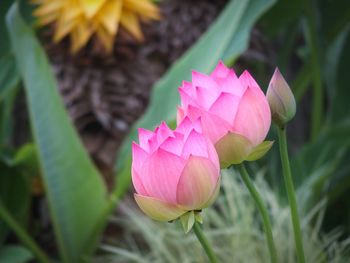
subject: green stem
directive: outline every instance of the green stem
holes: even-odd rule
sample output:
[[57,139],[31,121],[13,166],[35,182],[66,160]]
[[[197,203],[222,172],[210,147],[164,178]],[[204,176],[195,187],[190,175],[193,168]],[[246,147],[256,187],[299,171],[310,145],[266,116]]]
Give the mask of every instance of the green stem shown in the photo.
[[276,263],[277,261],[277,254],[275,245],[272,232],[271,224],[269,219],[268,212],[263,202],[261,197],[257,191],[253,183],[250,178],[248,173],[245,167],[244,163],[242,163],[238,165],[238,167],[243,181],[247,187],[257,206],[260,212],[262,217],[264,230],[265,232],[269,250],[270,254],[270,258],[272,263]]
[[35,256],[37,258],[38,262],[44,263],[48,263],[50,261],[49,260],[46,254],[39,247],[35,242],[21,226],[19,225],[8,211],[2,202],[0,200],[0,219],[4,221],[12,230],[22,242],[22,243],[30,249]]
[[305,262],[305,258],[304,253],[302,237],[300,225],[297,205],[293,181],[289,161],[287,145],[286,132],[285,128],[278,127],[278,131],[279,147],[282,165],[284,180],[290,207],[293,226],[296,249],[297,250],[298,262],[303,263]]
[[211,263],[217,263],[218,261],[208,241],[204,235],[204,234],[198,222],[195,222],[193,228],[194,232],[206,253]]

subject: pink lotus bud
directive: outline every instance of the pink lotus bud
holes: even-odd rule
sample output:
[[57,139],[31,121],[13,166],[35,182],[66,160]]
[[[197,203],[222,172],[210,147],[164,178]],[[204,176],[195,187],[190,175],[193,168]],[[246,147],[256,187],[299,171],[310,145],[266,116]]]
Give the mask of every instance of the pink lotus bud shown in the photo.
[[277,67],[271,79],[267,92],[267,98],[271,109],[272,117],[273,121],[278,125],[282,127],[293,118],[296,112],[296,104],[294,96],[289,86],[278,69]]
[[[262,149],[268,150],[270,147],[258,147],[264,140],[269,130],[271,123],[271,114],[267,99],[257,83],[247,70],[238,78],[234,71],[228,68],[221,62],[220,62],[210,76],[197,72],[192,72],[192,82],[184,82],[179,89],[181,100],[181,105],[178,109],[177,119],[180,123],[183,118],[187,117],[194,120],[200,117],[203,131],[203,134],[207,135],[214,144],[219,156],[220,162],[222,167],[226,167],[232,164],[240,163],[245,160],[255,160],[263,155]],[[255,152],[259,149],[259,155]]]
[[154,132],[142,129],[139,129],[139,145],[133,142],[132,149],[133,156],[132,167],[132,179],[136,192],[134,196],[137,203],[143,212],[155,220],[166,221],[174,220],[189,211],[199,210],[208,206],[213,202],[217,195],[220,185],[220,170],[218,157],[214,147],[208,138],[202,135],[201,130],[200,119],[192,122],[187,118],[184,119],[174,132],[164,123],[157,127]]

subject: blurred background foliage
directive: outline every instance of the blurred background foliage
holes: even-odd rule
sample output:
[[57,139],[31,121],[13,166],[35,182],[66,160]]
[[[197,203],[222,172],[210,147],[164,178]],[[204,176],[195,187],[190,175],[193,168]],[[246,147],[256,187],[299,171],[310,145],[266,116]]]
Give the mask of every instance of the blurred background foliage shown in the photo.
[[[347,253],[347,238],[350,232],[350,167],[350,117],[348,71],[350,67],[350,5],[347,0],[291,1],[284,0],[204,1],[167,0],[157,1],[162,14],[162,20],[142,25],[145,42],[138,44],[125,32],[121,31],[113,46],[113,53],[106,54],[90,43],[73,57],[69,52],[69,39],[52,45],[53,27],[38,29],[32,14],[33,6],[27,1],[2,0],[0,4],[0,247],[0,262],[26,262],[34,257],[41,258],[40,251],[64,262],[87,261],[102,238],[104,244],[99,254],[114,253],[116,262],[144,262],[161,260],[164,255],[148,254],[146,260],[141,256],[155,244],[162,243],[162,239],[156,241],[148,234],[154,223],[148,221],[137,229],[122,222],[139,219],[136,210],[116,211],[117,224],[107,220],[130,188],[131,141],[136,139],[136,129],[141,126],[150,129],[162,120],[175,124],[175,110],[178,103],[177,89],[182,80],[189,79],[192,69],[209,73],[220,59],[240,73],[245,69],[250,70],[265,92],[274,69],[277,65],[292,87],[298,103],[297,115],[288,128],[294,180],[298,189],[299,204],[306,231],[316,234],[314,243],[310,244],[310,251],[319,262],[341,262],[342,255]],[[271,214],[274,227],[288,222],[278,220],[280,214],[286,213],[286,196],[283,189],[277,146],[262,160],[249,166],[251,171],[258,175],[264,171],[264,183],[257,182],[267,196],[271,196]],[[233,217],[220,225],[220,208],[207,211],[217,217],[210,222],[219,229],[229,229],[235,222]],[[244,205],[242,224],[253,225],[255,219],[249,205]],[[171,242],[164,249],[171,254],[178,249]],[[263,251],[252,254],[257,262]],[[259,226],[254,234],[263,239]],[[166,227],[163,237],[168,235],[172,225]],[[276,140],[273,127],[268,137]],[[226,197],[226,192],[220,197],[218,207]],[[141,240],[133,238],[139,232]],[[319,220],[314,214],[322,214]],[[341,251],[336,257],[334,250]],[[121,240],[128,240],[123,246]],[[234,244],[238,243],[227,237]]]

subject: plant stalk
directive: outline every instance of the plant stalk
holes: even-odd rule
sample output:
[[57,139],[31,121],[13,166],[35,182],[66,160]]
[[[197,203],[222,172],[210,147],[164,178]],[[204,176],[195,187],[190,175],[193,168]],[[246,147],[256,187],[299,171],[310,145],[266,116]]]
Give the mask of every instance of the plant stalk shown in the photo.
[[275,245],[272,232],[272,229],[266,206],[265,206],[261,197],[259,194],[250,178],[248,173],[245,167],[244,163],[242,163],[238,165],[238,167],[243,181],[248,189],[256,204],[262,217],[263,225],[266,236],[267,241],[270,254],[270,257],[271,263],[277,263],[277,254]]
[[298,210],[295,193],[293,181],[292,177],[288,154],[286,134],[286,131],[284,127],[278,127],[278,134],[280,155],[282,164],[283,174],[289,202],[294,232],[294,236],[298,261],[301,263],[305,263],[305,259],[301,229],[299,219]]
[[218,263],[217,257],[216,256],[213,251],[200,226],[198,222],[195,222],[193,228],[193,230],[207,255],[211,263]]
[[26,247],[30,249],[39,262],[44,263],[49,263],[49,260],[46,254],[35,242],[28,234],[15,220],[4,205],[0,199],[0,219],[4,221],[12,230]]

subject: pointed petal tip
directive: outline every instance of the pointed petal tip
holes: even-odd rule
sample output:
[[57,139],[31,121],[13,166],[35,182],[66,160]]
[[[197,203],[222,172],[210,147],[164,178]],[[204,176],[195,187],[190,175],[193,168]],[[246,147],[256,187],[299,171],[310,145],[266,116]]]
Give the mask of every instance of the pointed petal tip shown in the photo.
[[139,133],[145,133],[145,132],[149,133],[153,133],[153,132],[144,128],[139,127],[138,129],[137,129]]
[[281,73],[278,67],[276,67],[274,73],[275,74],[280,74],[281,76]]
[[132,149],[137,147],[141,147],[140,146],[137,142],[133,141],[132,142]]

